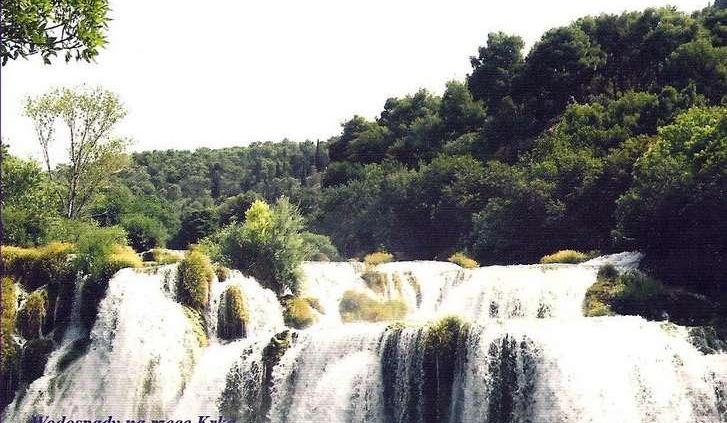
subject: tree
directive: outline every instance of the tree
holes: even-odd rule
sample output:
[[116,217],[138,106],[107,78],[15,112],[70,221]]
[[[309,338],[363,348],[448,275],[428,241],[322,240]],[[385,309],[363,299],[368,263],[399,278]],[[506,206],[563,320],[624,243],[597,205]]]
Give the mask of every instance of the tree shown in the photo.
[[481,103],[474,100],[466,85],[457,81],[449,81],[446,85],[446,89],[442,97],[439,113],[444,127],[444,134],[449,140],[453,140],[464,134],[481,129],[485,118],[485,109]]
[[0,152],[1,174],[0,181],[0,204],[2,211],[0,231],[2,244],[23,245],[31,245],[40,243],[44,240],[50,219],[58,217],[48,196],[48,188],[47,179],[38,163],[34,161],[21,159],[8,154],[6,145],[0,145]]
[[303,233],[303,219],[296,207],[283,197],[272,208],[265,201],[255,200],[245,214],[244,223],[235,222],[202,241],[202,245],[213,258],[227,265],[241,270],[256,278],[265,286],[282,295],[288,289],[294,293],[298,293],[300,288],[298,267],[307,254],[307,248]]
[[619,234],[633,241],[636,247],[645,253],[647,262],[667,281],[691,286],[704,292],[716,294],[724,293],[724,276],[727,272],[724,217],[727,213],[727,124],[727,107],[694,108],[678,116],[673,124],[660,128],[657,140],[635,164],[635,180],[632,187],[618,201]]
[[0,56],[3,66],[11,59],[24,58],[31,55],[40,54],[46,64],[50,64],[51,57],[55,56],[60,52],[65,52],[65,59],[68,63],[71,59],[90,61],[106,43],[105,33],[107,26],[109,7],[108,0],[7,0],[2,2],[1,10],[0,29],[2,36],[2,43],[0,49]]
[[524,46],[524,40],[518,36],[498,32],[488,34],[487,45],[479,48],[479,53],[477,57],[471,57],[470,61],[473,68],[473,73],[466,78],[470,90],[476,99],[484,100],[488,107],[493,110],[498,107],[502,99],[511,94],[513,79],[519,72],[523,64],[522,50]]
[[[83,87],[73,90],[68,88],[56,89],[36,98],[28,98],[24,113],[33,120],[37,137],[42,149],[47,172],[54,184],[65,215],[69,218],[80,217],[88,203],[99,190],[109,185],[110,177],[125,166],[127,159],[123,153],[128,144],[126,140],[112,136],[111,132],[115,124],[125,116],[126,112],[119,99],[114,93],[98,88]],[[50,156],[51,146],[55,139],[57,121],[60,119],[67,129],[67,161],[54,170]]]

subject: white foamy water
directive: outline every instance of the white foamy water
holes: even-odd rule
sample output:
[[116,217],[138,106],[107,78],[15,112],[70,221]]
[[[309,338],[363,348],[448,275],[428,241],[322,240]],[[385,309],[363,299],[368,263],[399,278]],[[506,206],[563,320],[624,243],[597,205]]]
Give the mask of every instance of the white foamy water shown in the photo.
[[[2,421],[23,422],[32,414],[93,418],[97,416],[195,419],[199,415],[224,415],[242,422],[542,422],[713,423],[727,421],[727,354],[704,355],[689,343],[686,329],[671,324],[646,321],[638,317],[583,318],[581,308],[586,290],[594,282],[599,266],[609,262],[623,270],[635,267],[641,257],[632,252],[598,258],[579,265],[491,266],[467,271],[447,262],[394,262],[371,269],[387,275],[384,292],[370,290],[362,278],[364,266],[352,263],[305,263],[303,295],[318,299],[325,313],[311,329],[285,332],[281,308],[273,293],[236,271],[226,282],[213,282],[210,307],[206,315],[210,344],[201,348],[173,292],[174,265],[162,267],[155,275],[125,269],[112,278],[92,333],[88,351],[62,371],[57,369],[58,361],[84,331],[70,327],[61,346],[51,355],[43,377],[32,383],[25,394],[6,409]],[[373,298],[402,301],[408,308],[407,323],[342,323],[337,309],[344,292],[351,289],[367,291]],[[250,316],[246,338],[229,342],[215,337],[220,295],[233,284],[244,293]],[[436,325],[446,316],[457,316],[444,331]]]

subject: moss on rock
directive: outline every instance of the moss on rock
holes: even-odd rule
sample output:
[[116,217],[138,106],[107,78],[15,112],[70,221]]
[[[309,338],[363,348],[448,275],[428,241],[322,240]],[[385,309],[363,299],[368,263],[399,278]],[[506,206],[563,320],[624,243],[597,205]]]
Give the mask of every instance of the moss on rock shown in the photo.
[[341,318],[344,322],[367,321],[372,322],[395,320],[405,317],[407,310],[406,306],[401,300],[390,300],[382,301],[372,297],[366,293],[354,290],[349,290],[343,293],[343,297],[339,305],[339,310]]
[[32,248],[24,248],[9,246],[1,246],[3,274],[10,275],[27,290],[32,291],[57,279],[68,278],[69,273],[74,273],[69,261],[69,256],[73,251],[73,245],[68,243],[53,242],[43,246]]
[[12,336],[16,325],[17,309],[17,289],[16,285],[10,277],[4,277],[1,279],[2,285],[1,309],[0,332],[0,409],[3,409],[7,404],[11,402],[19,383],[19,377],[20,347],[17,341]]
[[561,250],[545,256],[540,259],[541,264],[563,263],[570,264],[575,264],[580,263],[586,261],[590,259],[589,255],[585,253],[573,250]]
[[179,263],[177,271],[177,285],[176,289],[177,301],[199,312],[203,312],[209,306],[210,285],[213,279],[213,269],[208,257],[199,251],[188,251],[183,260]]
[[47,314],[48,298],[46,291],[42,289],[33,292],[29,295],[22,307],[17,314],[17,323],[18,333],[23,337],[30,340],[41,338],[43,325]]
[[[628,271],[621,274],[611,265],[604,265],[599,269],[596,282],[587,290],[583,305],[584,315],[588,317],[603,316],[618,314],[627,315],[639,315],[652,320],[660,320],[669,315],[669,310],[675,308],[669,305],[670,299],[678,290],[668,290],[658,281],[637,270]],[[684,300],[677,300],[674,305]]]
[[382,251],[378,252],[374,252],[369,254],[364,257],[364,262],[367,266],[372,267],[377,265],[391,262],[394,260],[394,256],[390,253]]
[[457,252],[448,258],[448,261],[467,269],[471,269],[479,267],[479,263],[475,260],[469,257],[463,252]]
[[292,297],[283,300],[284,311],[283,313],[284,321],[287,326],[299,329],[305,329],[315,323],[316,319],[315,309],[311,305],[307,298],[299,297]]
[[218,312],[218,325],[217,329],[218,335],[221,339],[229,340],[241,338],[247,336],[247,327],[249,319],[249,314],[246,299],[239,287],[230,285],[220,297],[220,304]]

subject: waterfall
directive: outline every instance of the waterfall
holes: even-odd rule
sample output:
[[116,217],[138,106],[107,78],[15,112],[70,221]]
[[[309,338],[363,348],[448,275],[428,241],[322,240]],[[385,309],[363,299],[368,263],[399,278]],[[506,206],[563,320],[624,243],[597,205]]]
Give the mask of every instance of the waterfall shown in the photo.
[[[173,291],[174,264],[151,271],[122,270],[112,278],[89,337],[80,328],[76,310],[61,345],[51,354],[43,376],[35,381],[4,410],[3,421],[23,422],[33,415],[83,418],[176,419],[196,421],[199,415],[221,416],[240,422],[492,422],[633,422],[682,423],[727,421],[727,354],[704,355],[689,342],[688,329],[666,322],[650,322],[635,316],[585,318],[580,308],[600,266],[608,262],[623,270],[637,266],[640,255],[627,253],[598,258],[578,265],[540,265],[494,266],[466,270],[447,262],[396,262],[369,268],[357,263],[305,263],[303,267],[303,295],[318,300],[323,312],[315,325],[302,331],[284,327],[281,307],[274,294],[253,279],[234,271],[225,282],[213,281],[205,322],[210,341],[201,346]],[[396,321],[342,323],[338,305],[350,289],[381,301],[400,301],[406,308],[406,318]],[[216,338],[217,318],[221,295],[232,285],[244,292],[250,314],[245,338],[229,341]],[[378,272],[384,285],[372,286],[366,279],[366,272]]]

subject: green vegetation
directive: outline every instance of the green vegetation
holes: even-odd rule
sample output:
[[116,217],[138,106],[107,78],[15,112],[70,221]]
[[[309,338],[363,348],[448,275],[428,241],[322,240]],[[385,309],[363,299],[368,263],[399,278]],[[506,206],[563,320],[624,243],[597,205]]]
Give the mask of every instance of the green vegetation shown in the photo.
[[347,290],[344,294],[339,306],[339,311],[344,322],[366,321],[373,322],[386,321],[400,319],[406,316],[407,310],[406,306],[401,300],[379,300],[363,292],[352,290]]
[[390,253],[382,251],[378,252],[367,254],[364,258],[364,262],[367,266],[372,267],[377,265],[391,262],[394,260],[394,256]]
[[719,216],[727,215],[727,175],[724,170],[727,166],[727,107],[695,108],[677,116],[674,123],[659,128],[657,139],[634,166],[635,179],[630,189],[618,200],[619,228],[620,233],[635,240],[636,247],[645,253],[647,266],[654,269],[658,276],[669,282],[677,282],[691,289],[711,295],[719,295],[724,292],[724,276],[727,272],[727,262],[725,258],[724,225]]
[[43,323],[46,317],[48,305],[48,296],[45,290],[41,289],[33,292],[28,296],[23,306],[17,313],[17,321],[18,333],[23,337],[30,340],[40,338],[42,334]]
[[544,256],[540,259],[540,263],[543,264],[561,263],[574,264],[580,263],[586,261],[590,258],[588,254],[573,250],[561,250],[554,253]]
[[448,261],[458,265],[466,269],[471,269],[479,267],[479,263],[475,260],[469,257],[463,252],[457,252],[448,258]]
[[179,262],[176,279],[176,293],[178,302],[202,314],[209,304],[210,287],[213,279],[213,268],[208,257],[199,251],[191,250],[186,254],[184,259]]
[[0,25],[4,34],[0,50],[0,58],[4,67],[10,60],[27,57],[39,53],[46,64],[50,64],[51,58],[62,52],[67,63],[70,59],[90,61],[97,56],[98,50],[106,44],[106,31],[108,19],[109,6],[107,0],[85,0],[68,3],[39,0],[24,1],[13,0],[2,3],[2,19]]
[[[235,222],[223,228],[204,240],[202,244],[215,260],[240,270],[254,277],[267,287],[282,295],[286,289],[295,294],[299,291],[299,266],[306,254],[317,246],[331,244],[322,237],[303,233],[303,219],[298,209],[285,198],[280,198],[272,208],[262,200],[255,200],[245,214],[245,220],[242,224]],[[315,241],[315,245],[307,244],[311,239]]]
[[2,353],[0,356],[0,408],[4,408],[12,399],[14,392],[17,388],[19,381],[19,368],[20,348],[17,342],[13,339],[12,334],[15,330],[17,310],[17,290],[16,285],[10,277],[5,276],[0,279],[2,286],[1,306],[0,335],[0,346]]
[[[125,116],[126,112],[117,95],[101,88],[89,88],[81,87],[76,89],[62,88],[55,89],[39,97],[27,99],[25,114],[33,121],[37,137],[42,150],[53,195],[59,197],[61,209],[65,218],[74,219],[83,216],[91,201],[102,190],[110,187],[111,180],[109,176],[122,170],[128,162],[124,154],[128,141],[112,135],[113,127]],[[50,147],[55,142],[56,128],[60,122],[67,131],[68,137],[68,165],[51,169],[52,151]]]
[[589,316],[598,316],[618,314],[638,314],[659,319],[665,307],[666,292],[664,286],[659,282],[638,271],[630,271],[620,274],[610,264],[600,268],[597,277],[597,281],[588,289],[584,302],[584,315]]
[[306,249],[306,253],[305,260],[314,261],[327,261],[340,259],[338,251],[331,241],[329,237],[322,235],[309,232],[303,232],[302,235]]
[[163,247],[168,237],[165,227],[159,222],[148,216],[140,215],[132,215],[121,220],[121,226],[126,230],[129,243],[136,251],[145,251],[157,247]]
[[249,313],[246,300],[241,290],[236,286],[229,286],[221,296],[218,317],[218,335],[221,339],[230,340],[246,337],[249,317]]
[[71,244],[58,242],[54,242],[47,245],[35,248],[24,248],[9,246],[2,246],[2,265],[7,275],[11,275],[28,290],[33,290],[60,278],[67,276],[70,270],[69,263],[69,255],[74,250]]
[[284,309],[283,314],[285,325],[298,329],[304,329],[311,326],[317,319],[315,312],[316,310],[311,303],[312,303],[311,299],[300,297],[291,297],[282,301]]

